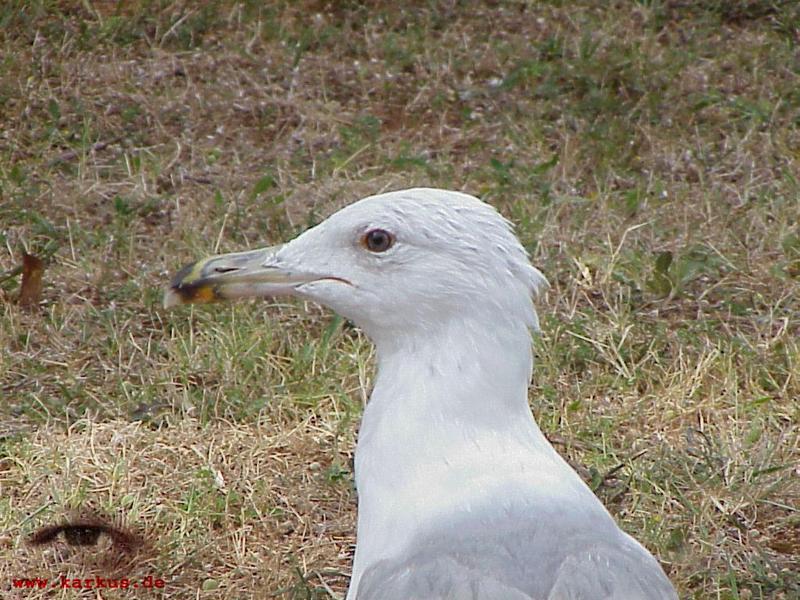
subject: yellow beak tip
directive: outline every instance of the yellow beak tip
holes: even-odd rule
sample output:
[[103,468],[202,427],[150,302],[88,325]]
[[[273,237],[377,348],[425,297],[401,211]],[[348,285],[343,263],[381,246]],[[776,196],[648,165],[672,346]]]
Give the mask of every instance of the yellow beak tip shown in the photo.
[[184,304],[201,304],[214,302],[221,299],[214,286],[209,284],[197,283],[184,286],[177,285],[173,285],[166,289],[163,298],[163,305],[166,310]]

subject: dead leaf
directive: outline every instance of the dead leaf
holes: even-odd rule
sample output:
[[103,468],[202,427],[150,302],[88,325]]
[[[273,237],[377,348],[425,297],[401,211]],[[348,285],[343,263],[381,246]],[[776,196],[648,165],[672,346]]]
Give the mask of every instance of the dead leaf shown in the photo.
[[20,306],[34,306],[38,304],[41,298],[43,287],[43,275],[45,268],[45,264],[42,259],[27,253],[23,253],[23,263],[22,278],[18,302]]

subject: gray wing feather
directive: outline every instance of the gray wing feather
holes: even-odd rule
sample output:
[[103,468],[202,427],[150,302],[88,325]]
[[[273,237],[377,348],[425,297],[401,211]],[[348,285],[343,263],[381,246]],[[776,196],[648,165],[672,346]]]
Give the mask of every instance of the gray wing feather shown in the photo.
[[428,535],[412,544],[413,552],[395,559],[381,561],[366,570],[359,583],[357,600],[677,600],[677,594],[658,563],[641,545],[619,529],[607,513],[574,519],[558,513],[531,523],[530,515],[505,514],[463,524],[451,523],[447,530]]
[[677,600],[677,595],[673,587],[654,558],[643,552],[632,554],[617,549],[599,548],[581,552],[567,557],[560,565],[547,600]]
[[445,555],[430,559],[409,562],[397,568],[388,563],[369,570],[362,579],[357,600],[465,600],[480,598],[482,600],[532,600],[529,595],[494,578],[490,574],[478,573],[457,561],[454,557]]

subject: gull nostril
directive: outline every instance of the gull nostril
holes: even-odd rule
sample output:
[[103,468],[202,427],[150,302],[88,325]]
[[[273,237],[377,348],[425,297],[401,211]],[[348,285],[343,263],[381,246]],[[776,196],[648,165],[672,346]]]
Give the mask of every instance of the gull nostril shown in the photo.
[[239,268],[235,267],[215,267],[214,270],[217,273],[223,274],[226,273],[239,270]]

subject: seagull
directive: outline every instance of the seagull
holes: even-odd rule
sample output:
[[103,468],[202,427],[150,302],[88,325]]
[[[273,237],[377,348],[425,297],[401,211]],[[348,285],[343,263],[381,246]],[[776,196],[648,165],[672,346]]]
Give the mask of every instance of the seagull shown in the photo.
[[348,206],[284,245],[202,259],[179,270],[164,295],[164,307],[249,297],[296,296],[327,306],[359,326],[376,345],[377,373],[373,391],[363,413],[355,457],[355,475],[358,498],[357,544],[347,600],[677,600],[678,595],[655,558],[636,540],[621,530],[597,497],[549,443],[534,420],[526,395],[532,372],[531,333],[540,329],[533,300],[547,285],[544,275],[532,265],[511,224],[491,206],[468,194],[439,189],[415,188],[367,197]]

